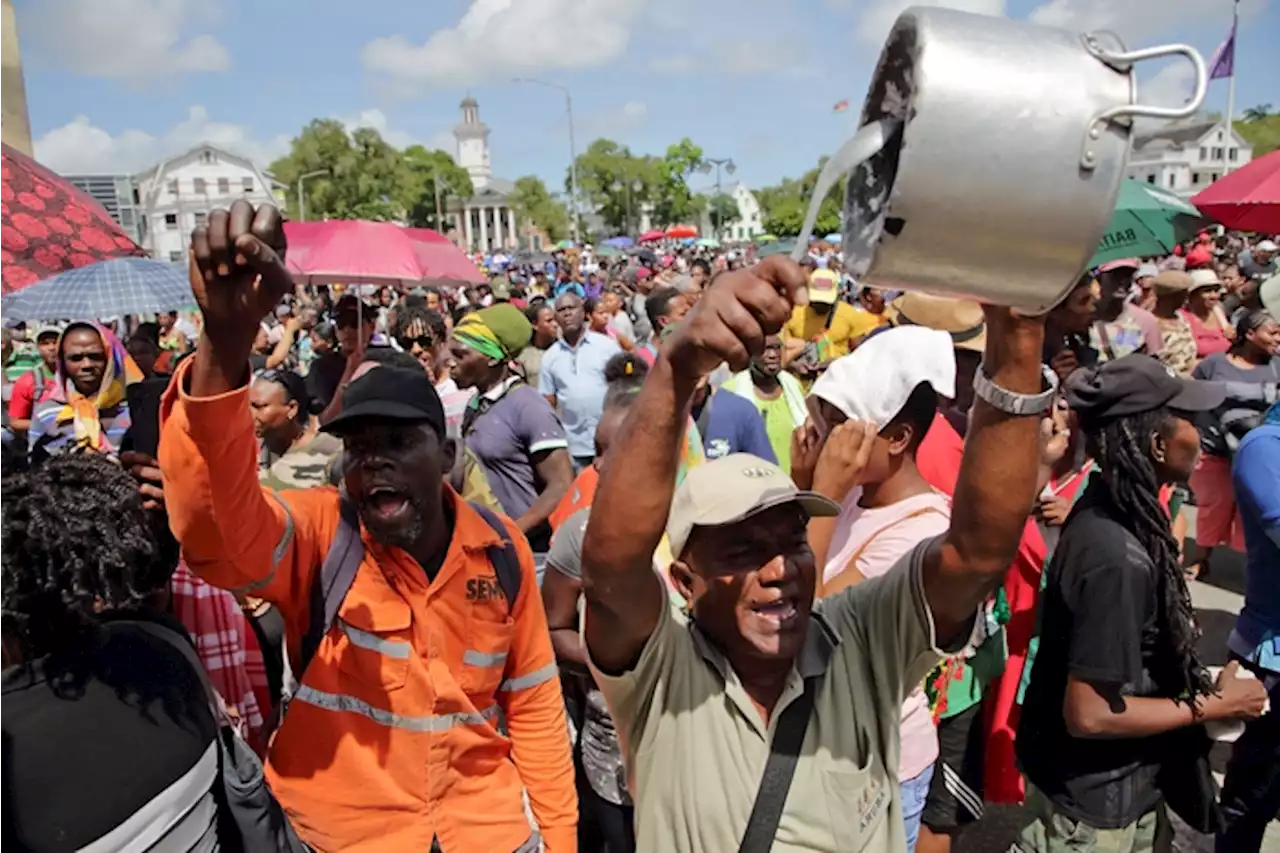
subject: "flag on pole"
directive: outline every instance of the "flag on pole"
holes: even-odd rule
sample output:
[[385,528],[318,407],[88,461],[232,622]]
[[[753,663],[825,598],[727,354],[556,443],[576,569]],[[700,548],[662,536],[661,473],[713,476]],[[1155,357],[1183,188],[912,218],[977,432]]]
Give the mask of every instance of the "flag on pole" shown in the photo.
[[1232,78],[1234,69],[1234,54],[1236,34],[1236,23],[1233,18],[1233,24],[1228,36],[1220,45],[1211,60],[1209,75],[1209,80]]
[[832,110],[834,112],[841,112],[849,108],[850,104],[848,98],[835,103]]

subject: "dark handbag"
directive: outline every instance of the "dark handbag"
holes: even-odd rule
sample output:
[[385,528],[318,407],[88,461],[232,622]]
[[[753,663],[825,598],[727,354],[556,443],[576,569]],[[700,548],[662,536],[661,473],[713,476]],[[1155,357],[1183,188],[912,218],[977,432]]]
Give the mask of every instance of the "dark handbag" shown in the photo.
[[797,764],[800,750],[812,713],[817,691],[819,676],[805,679],[803,694],[783,710],[776,726],[764,772],[738,853],[768,853],[772,850],[781,816]]
[[1193,829],[1201,833],[1210,834],[1218,832],[1224,825],[1223,816],[1218,802],[1219,790],[1211,771],[1208,755],[1213,743],[1205,732],[1203,725],[1194,725],[1167,733],[1161,745],[1161,762],[1156,779],[1156,783],[1164,798],[1167,807]]
[[213,790],[218,804],[218,837],[221,850],[241,853],[308,853],[311,849],[298,838],[288,818],[267,785],[261,761],[249,746],[235,733],[211,684],[193,645],[174,631],[159,624],[139,621],[130,623],[179,650],[199,675],[218,726],[220,784]]

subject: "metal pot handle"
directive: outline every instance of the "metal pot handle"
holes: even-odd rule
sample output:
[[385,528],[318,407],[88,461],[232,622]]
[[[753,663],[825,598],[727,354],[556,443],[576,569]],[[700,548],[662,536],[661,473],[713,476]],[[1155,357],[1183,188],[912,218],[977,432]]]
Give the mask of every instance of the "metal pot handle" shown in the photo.
[[1118,105],[1103,111],[1093,117],[1086,132],[1080,164],[1085,170],[1092,170],[1097,162],[1093,145],[1101,136],[1106,124],[1121,118],[1140,117],[1164,119],[1179,119],[1191,116],[1201,107],[1208,85],[1205,63],[1198,51],[1186,44],[1167,45],[1126,52],[1114,52],[1103,47],[1096,33],[1082,34],[1082,42],[1086,51],[1096,59],[1120,71],[1128,71],[1132,64],[1149,59],[1178,55],[1185,56],[1192,64],[1195,74],[1195,88],[1191,98],[1180,108],[1171,108],[1133,104]]

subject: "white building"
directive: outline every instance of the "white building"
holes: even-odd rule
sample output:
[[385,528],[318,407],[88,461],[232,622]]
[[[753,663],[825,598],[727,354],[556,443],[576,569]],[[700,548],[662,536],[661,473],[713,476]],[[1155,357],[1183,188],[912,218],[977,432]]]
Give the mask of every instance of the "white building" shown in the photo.
[[1126,176],[1163,188],[1183,197],[1194,195],[1222,177],[1229,170],[1235,170],[1248,163],[1252,156],[1252,146],[1222,121],[1198,121],[1191,123],[1170,124],[1157,130],[1135,135],[1132,152],[1126,170]]
[[[700,233],[707,236],[716,236],[722,241],[741,242],[749,241],[757,235],[765,233],[763,225],[761,208],[753,192],[741,182],[721,186],[721,192],[733,199],[737,204],[738,214],[736,218],[719,223],[719,234],[709,204],[702,217],[699,227]],[[715,186],[698,192],[709,201],[716,195]]]
[[135,177],[141,212],[141,244],[155,259],[179,261],[186,257],[191,230],[205,222],[208,212],[216,208],[228,208],[236,199],[245,198],[255,205],[278,202],[275,191],[279,184],[268,174],[247,159],[205,142],[181,155],[167,159]]
[[453,231],[453,239],[466,250],[488,252],[498,249],[515,249],[519,244],[516,218],[508,200],[514,189],[514,182],[493,176],[488,140],[490,129],[478,119],[478,103],[469,96],[460,103],[462,121],[453,129],[457,147],[455,161],[470,174],[475,194],[471,199],[448,199],[447,220]]

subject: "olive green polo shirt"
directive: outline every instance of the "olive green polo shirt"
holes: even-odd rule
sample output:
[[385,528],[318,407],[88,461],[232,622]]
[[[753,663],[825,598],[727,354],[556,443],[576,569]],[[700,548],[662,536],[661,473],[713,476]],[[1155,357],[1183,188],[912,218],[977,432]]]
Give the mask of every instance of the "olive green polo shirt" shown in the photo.
[[591,667],[618,729],[635,809],[637,850],[667,853],[722,853],[738,849],[763,774],[773,730],[784,708],[803,694],[803,678],[817,674],[821,680],[773,850],[906,853],[902,810],[895,773],[898,763],[901,704],[909,688],[918,684],[944,653],[935,647],[932,621],[921,586],[921,559],[933,540],[925,540],[883,576],[869,579],[815,605],[806,640],[767,728],[726,659],[682,613],[667,607],[632,671],[613,678]]

